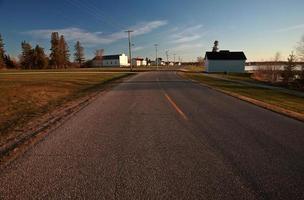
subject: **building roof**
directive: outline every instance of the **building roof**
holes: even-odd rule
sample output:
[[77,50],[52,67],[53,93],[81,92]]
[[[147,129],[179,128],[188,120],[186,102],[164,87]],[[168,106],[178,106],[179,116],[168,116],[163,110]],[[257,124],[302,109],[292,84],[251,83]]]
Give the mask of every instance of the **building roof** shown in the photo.
[[125,56],[125,54],[118,54],[114,55],[105,55],[101,57],[99,56],[100,57],[95,56],[92,60],[117,60],[121,57],[119,56]]
[[103,55],[103,60],[118,60],[121,55],[105,55],[104,57]]
[[144,60],[143,58],[133,58],[133,60],[141,61],[145,61]]
[[217,52],[206,52],[205,59],[212,60],[247,60],[246,56],[245,56],[244,52],[236,52],[224,51],[221,51]]

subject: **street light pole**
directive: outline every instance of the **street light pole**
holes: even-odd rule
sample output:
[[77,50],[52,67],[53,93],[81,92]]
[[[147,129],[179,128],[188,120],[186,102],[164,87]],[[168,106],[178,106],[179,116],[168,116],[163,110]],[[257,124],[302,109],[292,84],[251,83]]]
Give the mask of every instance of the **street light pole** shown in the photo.
[[158,69],[158,44],[153,45],[155,46],[156,52],[156,59],[157,71]]
[[129,48],[129,52],[130,64],[130,69],[132,72],[133,68],[132,61],[132,58],[131,45],[132,47],[131,42],[131,33],[135,31],[131,30],[128,30],[124,32],[128,33]]
[[169,50],[166,51],[167,64],[169,67]]

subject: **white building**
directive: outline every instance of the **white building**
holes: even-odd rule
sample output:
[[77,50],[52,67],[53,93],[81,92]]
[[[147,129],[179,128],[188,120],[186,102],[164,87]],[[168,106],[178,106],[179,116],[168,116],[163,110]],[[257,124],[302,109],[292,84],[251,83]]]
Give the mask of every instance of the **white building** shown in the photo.
[[206,52],[205,59],[205,63],[206,71],[209,72],[234,72],[241,73],[245,72],[245,64],[247,59],[244,53],[245,52],[236,52],[224,51],[220,51],[218,52]]
[[120,54],[118,55],[108,55],[104,56],[100,59],[98,59],[94,58],[92,62],[93,67],[122,67],[129,66],[128,59],[128,57],[124,54]]
[[147,65],[147,61],[142,58],[133,58],[132,61],[132,65],[135,67],[142,66],[146,66]]
[[163,62],[161,58],[158,58],[157,61],[152,61],[151,64],[153,66],[158,66],[156,65],[161,66],[165,66],[166,64],[164,61]]
[[147,66],[147,64],[148,64],[146,60],[143,60],[142,62],[142,66]]
[[174,66],[174,62],[169,62],[168,66],[169,65],[170,66]]

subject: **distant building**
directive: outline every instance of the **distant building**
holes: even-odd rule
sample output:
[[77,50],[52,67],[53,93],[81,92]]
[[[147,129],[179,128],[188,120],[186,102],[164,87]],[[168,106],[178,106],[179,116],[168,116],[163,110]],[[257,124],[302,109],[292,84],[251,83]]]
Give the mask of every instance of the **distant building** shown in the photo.
[[174,66],[174,62],[169,62],[168,65],[170,66]]
[[120,54],[118,55],[108,55],[104,56],[101,58],[95,57],[92,61],[92,66],[95,67],[122,67],[129,66],[128,59],[128,57],[124,54]]
[[154,66],[158,66],[156,65],[160,66],[164,66],[167,64],[161,59],[163,58],[158,58],[157,60],[153,61],[151,61],[151,65]]
[[220,51],[218,52],[206,52],[205,59],[205,63],[206,71],[209,72],[234,72],[241,73],[245,72],[245,64],[247,59],[244,53],[245,52],[236,52],[224,51]]
[[143,66],[147,66],[147,61],[145,59],[141,58],[133,58],[132,60],[132,64],[134,67]]

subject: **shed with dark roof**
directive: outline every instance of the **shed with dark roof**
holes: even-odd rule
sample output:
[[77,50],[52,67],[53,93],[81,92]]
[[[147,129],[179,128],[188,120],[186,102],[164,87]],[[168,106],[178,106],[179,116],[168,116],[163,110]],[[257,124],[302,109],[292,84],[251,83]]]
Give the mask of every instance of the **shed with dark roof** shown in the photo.
[[212,52],[206,52],[205,59],[206,72],[232,72],[243,73],[245,70],[245,64],[247,59],[244,53],[245,52],[231,52],[227,50],[226,51]]

